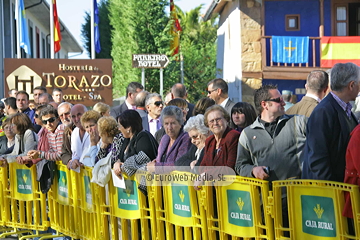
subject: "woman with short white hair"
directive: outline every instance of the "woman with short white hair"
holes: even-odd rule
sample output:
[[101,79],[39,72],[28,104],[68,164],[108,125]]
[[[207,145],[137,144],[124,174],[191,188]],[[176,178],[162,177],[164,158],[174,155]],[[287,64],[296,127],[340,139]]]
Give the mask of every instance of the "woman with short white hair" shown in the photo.
[[178,159],[175,163],[178,170],[189,171],[193,171],[191,172],[197,173],[195,166],[200,166],[201,161],[204,155],[205,140],[209,137],[210,133],[209,128],[205,126],[204,121],[204,115],[200,114],[189,118],[185,126],[184,127],[184,131],[188,133],[191,140],[192,144],[188,152]]

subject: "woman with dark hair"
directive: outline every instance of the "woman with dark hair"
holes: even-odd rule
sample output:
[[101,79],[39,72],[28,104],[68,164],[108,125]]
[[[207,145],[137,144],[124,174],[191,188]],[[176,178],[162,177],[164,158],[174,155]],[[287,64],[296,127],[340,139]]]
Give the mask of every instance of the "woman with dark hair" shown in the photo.
[[200,114],[204,115],[207,108],[211,107],[211,106],[215,105],[215,101],[213,99],[206,97],[204,97],[197,101],[193,110],[193,116]]
[[5,135],[0,137],[0,155],[8,154],[12,152],[15,142],[15,134],[12,129],[11,123],[11,119],[7,118],[2,124],[2,128],[4,131]]
[[254,108],[251,104],[244,102],[237,102],[233,107],[231,111],[231,121],[234,126],[235,126],[235,130],[241,133],[242,130],[253,123],[255,120],[257,116]]
[[[45,141],[48,145],[48,149],[44,149],[32,150],[28,152],[28,158],[35,160],[44,159],[50,161],[57,161],[61,160],[61,151],[63,140],[64,131],[65,125],[61,124],[57,110],[51,105],[42,105],[46,107],[40,109],[40,114],[38,117],[41,121],[43,127],[42,129],[47,133],[44,135],[37,135],[40,137],[39,142]],[[22,160],[26,161],[29,160],[25,158]]]
[[[175,162],[190,149],[191,143],[188,133],[184,132],[183,127],[184,119],[183,115],[183,111],[178,107],[174,106],[168,106],[163,109],[161,115],[161,119],[163,127],[166,133],[162,138],[158,149],[158,153],[155,161],[149,162],[147,165],[147,170],[152,173],[154,172],[157,174],[161,173],[168,172],[175,170]],[[166,170],[162,167],[168,167]]]
[[[142,124],[142,120],[139,113],[134,110],[126,110],[118,117],[118,121],[120,128],[120,130],[125,138],[125,140],[120,151],[119,160],[115,163],[113,168],[116,175],[120,175],[123,171],[129,176],[131,176],[139,169],[146,171],[146,164],[156,158],[157,152],[158,144],[155,139],[150,132],[143,130]],[[142,190],[146,190],[146,188],[140,188]],[[138,185],[140,187],[143,185]]]
[[17,161],[22,161],[22,157],[25,157],[30,150],[36,150],[37,146],[37,136],[34,130],[33,125],[29,118],[26,114],[22,113],[17,113],[11,117],[11,121],[13,130],[16,135],[15,138],[15,143],[13,151],[9,154],[4,156],[0,159],[1,163],[1,167],[4,164],[11,163]]

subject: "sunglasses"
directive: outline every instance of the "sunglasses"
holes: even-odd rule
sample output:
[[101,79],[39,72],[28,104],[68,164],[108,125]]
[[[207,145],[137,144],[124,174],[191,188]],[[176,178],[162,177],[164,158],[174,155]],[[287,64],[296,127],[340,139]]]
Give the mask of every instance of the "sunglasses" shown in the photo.
[[46,120],[42,120],[42,122],[45,126],[49,121],[49,123],[53,123],[57,118],[55,117],[51,117],[53,118],[50,118]]
[[279,98],[269,99],[264,101],[270,101],[274,102],[279,103],[283,102],[283,98],[281,97],[277,97]]
[[212,89],[214,90],[209,90],[207,91],[209,95],[210,94],[213,92],[217,90],[218,89]]
[[163,102],[161,101],[156,101],[155,100],[154,105],[158,107],[161,105],[163,105]]
[[40,116],[37,114],[35,114],[34,117],[37,118]]

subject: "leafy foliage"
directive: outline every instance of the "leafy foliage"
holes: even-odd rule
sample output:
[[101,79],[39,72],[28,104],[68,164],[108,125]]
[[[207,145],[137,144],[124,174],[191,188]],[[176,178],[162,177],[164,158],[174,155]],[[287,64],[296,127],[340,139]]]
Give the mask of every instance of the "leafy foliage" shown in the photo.
[[[189,100],[193,102],[206,95],[205,90],[208,81],[214,78],[216,74],[216,49],[217,27],[217,18],[204,22],[200,15],[202,5],[185,13],[177,7],[178,16],[183,30],[180,34],[180,53],[176,56],[171,56],[170,43],[171,38],[170,29],[173,23],[169,18],[166,10],[169,6],[169,0],[148,0],[144,1],[130,0],[125,1],[119,0],[102,0],[99,6],[100,18],[100,31],[102,52],[95,57],[107,58],[112,57],[113,61],[113,89],[114,97],[124,96],[127,84],[133,81],[141,82],[141,69],[132,68],[132,54],[166,54],[172,60],[164,70],[164,94],[174,83],[181,82],[180,60],[180,54],[183,58],[184,74],[184,83],[188,90]],[[159,92],[160,86],[159,80],[160,73],[159,69],[145,69],[145,88],[151,92]],[[90,51],[90,17],[88,12],[85,17],[86,22],[82,27],[82,33],[86,50]]]

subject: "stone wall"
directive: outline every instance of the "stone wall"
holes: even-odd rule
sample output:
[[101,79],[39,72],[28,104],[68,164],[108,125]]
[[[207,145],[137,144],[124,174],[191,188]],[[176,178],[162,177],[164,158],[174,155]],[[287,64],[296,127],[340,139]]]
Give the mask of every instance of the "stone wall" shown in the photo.
[[[261,4],[254,0],[240,0],[241,33],[242,55],[242,72],[262,72],[261,61]],[[246,78],[242,78],[242,97],[243,101],[253,103],[253,93],[254,89],[259,88],[262,83],[262,79]]]

